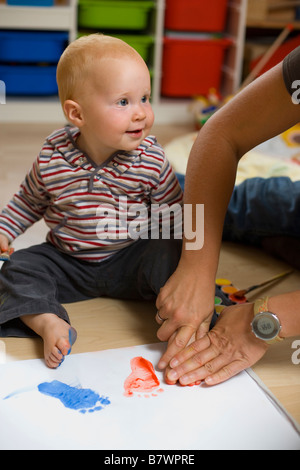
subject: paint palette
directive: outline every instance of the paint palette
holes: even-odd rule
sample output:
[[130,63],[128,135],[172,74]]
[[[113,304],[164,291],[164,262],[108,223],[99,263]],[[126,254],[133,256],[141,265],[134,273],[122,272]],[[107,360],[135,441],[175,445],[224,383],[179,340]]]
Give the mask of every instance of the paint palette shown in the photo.
[[226,306],[238,304],[242,304],[248,302],[246,296],[240,297],[235,296],[235,292],[238,292],[238,289],[234,286],[230,280],[221,278],[216,279],[215,294],[215,311],[218,316]]

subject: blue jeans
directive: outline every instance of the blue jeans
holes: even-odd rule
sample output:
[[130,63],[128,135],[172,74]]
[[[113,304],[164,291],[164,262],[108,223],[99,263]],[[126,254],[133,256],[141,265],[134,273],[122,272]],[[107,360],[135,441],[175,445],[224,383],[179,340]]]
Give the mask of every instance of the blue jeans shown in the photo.
[[300,238],[300,182],[292,182],[288,177],[275,177],[266,179],[257,177],[245,181],[241,184],[235,187],[228,209],[225,220],[224,227],[223,238],[227,240],[253,244],[258,246],[263,238],[276,236]]
[[[253,245],[261,247],[270,253],[286,261],[299,269],[300,265],[300,181],[293,182],[287,177],[274,177],[266,179],[257,177],[246,180],[241,184],[235,187],[229,204],[224,223],[223,240]],[[182,187],[184,187],[184,177],[180,175],[179,180]]]

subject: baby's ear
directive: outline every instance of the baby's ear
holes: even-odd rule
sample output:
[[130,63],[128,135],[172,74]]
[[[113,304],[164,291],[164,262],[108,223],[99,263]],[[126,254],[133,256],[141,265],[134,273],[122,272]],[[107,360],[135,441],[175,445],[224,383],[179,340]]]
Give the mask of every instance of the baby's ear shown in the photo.
[[77,127],[81,127],[83,124],[83,116],[82,112],[81,107],[78,103],[72,100],[66,100],[64,103],[63,108],[66,118],[67,116],[68,121],[75,125]]

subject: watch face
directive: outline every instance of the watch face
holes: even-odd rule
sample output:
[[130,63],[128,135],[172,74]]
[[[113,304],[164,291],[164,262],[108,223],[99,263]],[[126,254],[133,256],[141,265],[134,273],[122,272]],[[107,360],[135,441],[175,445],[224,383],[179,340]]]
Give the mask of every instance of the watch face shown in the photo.
[[252,325],[253,331],[258,338],[265,340],[271,340],[275,338],[279,334],[281,326],[276,316],[269,312],[261,312],[255,316],[254,321],[253,319]]

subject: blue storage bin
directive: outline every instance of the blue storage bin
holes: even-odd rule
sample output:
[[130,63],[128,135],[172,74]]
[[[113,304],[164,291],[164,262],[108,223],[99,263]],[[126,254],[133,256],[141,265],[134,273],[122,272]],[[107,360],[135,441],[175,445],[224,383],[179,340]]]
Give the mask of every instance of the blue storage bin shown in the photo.
[[45,7],[54,6],[54,0],[7,0],[7,4],[10,5],[29,6]]
[[53,95],[58,93],[56,78],[56,66],[20,65],[0,65],[0,80],[4,81],[6,88],[6,95],[25,95],[38,96]]
[[33,63],[40,62],[57,63],[63,51],[68,43],[68,33],[66,32],[29,31],[2,31],[0,33],[0,62],[14,62]]

